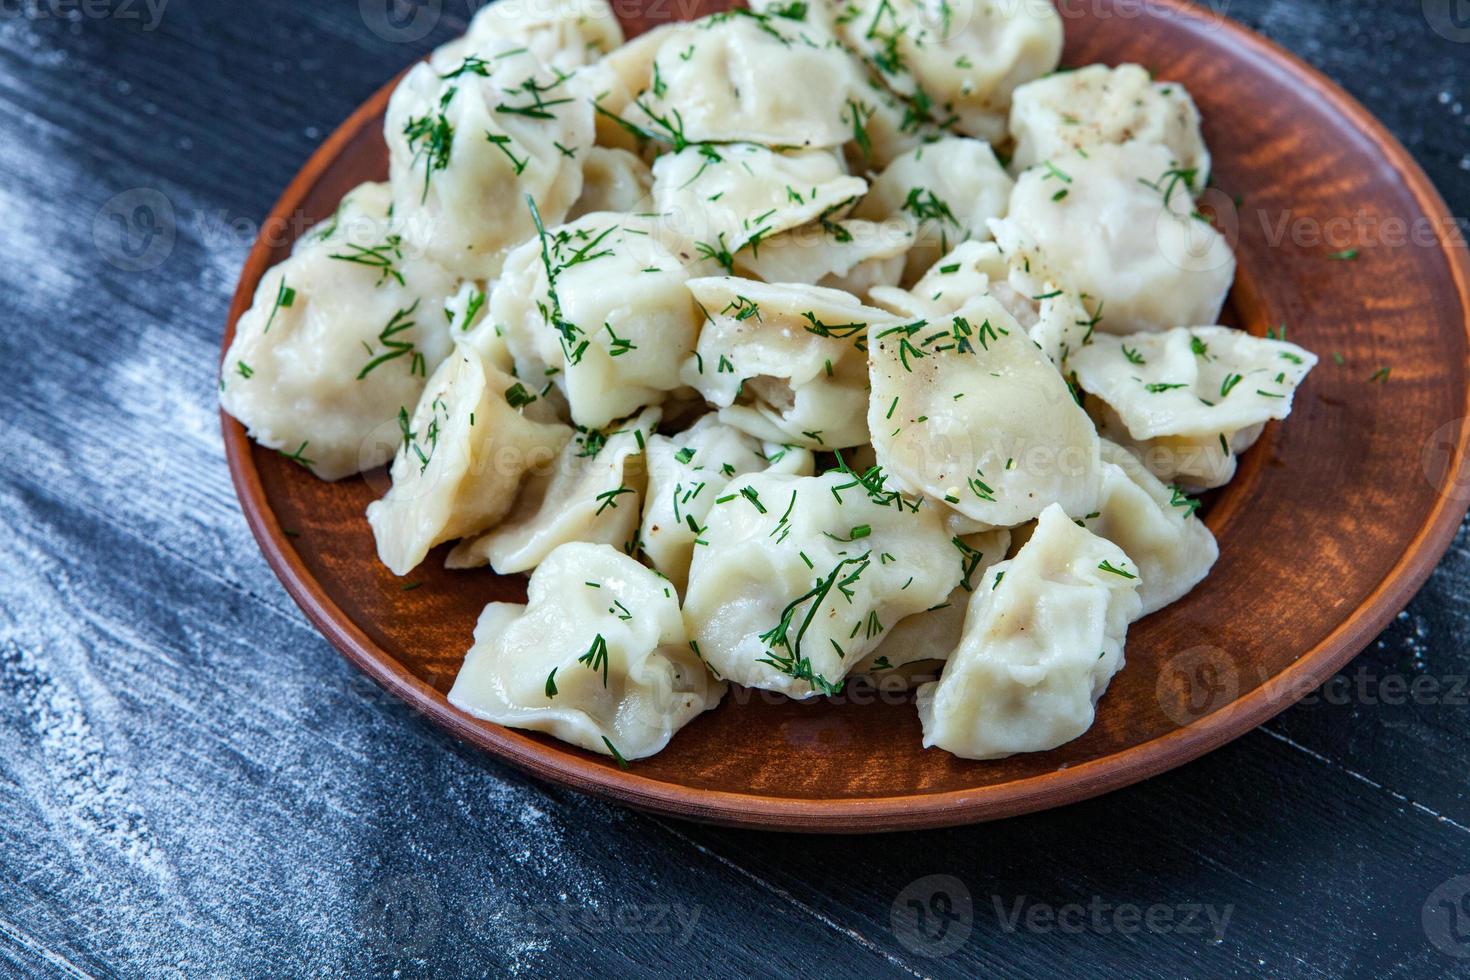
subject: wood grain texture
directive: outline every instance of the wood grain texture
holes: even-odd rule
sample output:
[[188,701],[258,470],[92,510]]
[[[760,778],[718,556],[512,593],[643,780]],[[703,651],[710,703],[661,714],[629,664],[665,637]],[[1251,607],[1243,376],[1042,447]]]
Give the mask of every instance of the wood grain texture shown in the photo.
[[[229,486],[214,410],[214,360],[229,293],[259,221],[317,144],[396,70],[464,25],[466,5],[448,0],[436,32],[413,43],[390,43],[366,27],[357,2],[173,0],[154,31],[124,17],[22,18],[0,5],[0,269],[0,514],[0,973],[27,976],[586,974],[969,976],[1425,977],[1466,973],[1422,928],[1424,904],[1442,882],[1470,871],[1470,706],[1470,541],[1463,534],[1408,610],[1328,685],[1257,731],[1183,768],[1086,804],[972,828],[853,839],[775,836],[654,819],[534,782],[446,737],[352,669],[306,622],[260,557]],[[1230,0],[1229,15],[1304,55],[1362,100],[1407,144],[1461,217],[1468,213],[1466,48],[1431,31],[1418,5],[1363,0]],[[1222,940],[1193,929],[1008,928],[1011,908],[1024,903],[1232,907]],[[971,893],[972,932],[954,953],[934,959],[905,946],[889,914],[910,883],[934,873],[954,877]],[[120,270],[95,220],[114,194],[156,189],[174,209],[175,244],[155,269]],[[1438,684],[1438,694],[1394,694],[1402,682]],[[696,922],[689,932],[666,925],[676,909]]]
[[[667,749],[624,770],[609,758],[471,718],[445,701],[481,609],[490,601],[524,601],[524,578],[443,569],[444,546],[410,574],[413,591],[380,564],[363,510],[387,488],[382,473],[326,485],[280,454],[251,444],[237,421],[224,417],[226,451],[245,512],[269,561],[310,618],[356,665],[448,730],[540,776],[662,813],[765,829],[867,833],[951,825],[1024,813],[1097,795],[1187,762],[1280,712],[1361,649],[1409,599],[1442,554],[1470,499],[1453,480],[1465,469],[1470,271],[1462,249],[1431,234],[1454,230],[1443,203],[1413,161],[1364,110],[1303,65],[1219,18],[1180,7],[1105,2],[1068,14],[1065,65],[1147,63],[1160,78],[1188,80],[1205,121],[1217,185],[1204,199],[1240,255],[1231,319],[1259,336],[1281,325],[1325,362],[1299,390],[1289,424],[1273,424],[1203,513],[1222,548],[1211,577],[1186,599],[1129,628],[1128,667],[1114,679],[1088,734],[1054,751],[977,764],[923,747],[913,699],[854,682],[837,698],[798,702],[741,689],[681,731]],[[387,177],[381,132],[390,86],[379,91],[326,142],[282,195],[266,226],[299,229],[330,216],[348,188]],[[289,236],[267,236],[253,249],[236,292],[230,323],[248,309],[262,274],[288,253]],[[1405,452],[1438,454],[1446,474],[1404,464]],[[1397,366],[1392,386],[1371,380],[1375,364]],[[1393,246],[1385,233],[1391,219],[1403,223],[1406,242]],[[1351,245],[1356,262],[1329,258]]]

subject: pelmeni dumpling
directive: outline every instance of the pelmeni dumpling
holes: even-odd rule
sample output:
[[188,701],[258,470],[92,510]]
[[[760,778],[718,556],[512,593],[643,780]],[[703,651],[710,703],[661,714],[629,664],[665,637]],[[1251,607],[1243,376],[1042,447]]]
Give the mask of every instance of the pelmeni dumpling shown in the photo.
[[673,436],[652,435],[646,453],[648,476],[638,543],[655,568],[683,592],[695,543],[710,509],[732,479],[744,474],[769,470],[811,476],[814,462],[810,451],[766,446],[753,437],[719,421],[715,414],[702,416],[692,427]]
[[903,218],[916,232],[916,241],[907,258],[905,275],[909,281],[918,277],[955,244],[971,239],[989,239],[988,220],[1004,216],[1014,184],[985,141],[952,137],[922,145],[899,156],[875,178],[870,192],[853,212],[856,217],[877,220]]
[[1254,337],[1246,332],[1220,326],[1178,328],[1159,334],[1118,337],[1098,335],[1068,360],[1079,387],[1103,405],[1095,408],[1105,435],[1132,449],[1159,478],[1194,488],[1216,487],[1228,482],[1235,472],[1235,455],[1252,445],[1267,420],[1284,419],[1291,411],[1293,394],[1318,359],[1311,352],[1285,341]]
[[1092,423],[1073,398],[1063,378],[994,297],[981,296],[950,317],[871,330],[868,339],[872,392],[867,417],[879,463],[901,490],[926,496],[985,526],[1008,527],[1030,520],[1051,504],[1060,503],[1067,513],[1080,517],[1094,510],[1100,485],[1099,442]]
[[398,442],[392,423],[400,408],[415,406],[427,378],[453,347],[440,313],[455,285],[454,277],[437,265],[406,250],[387,222],[390,194],[386,184],[365,184],[346,195],[334,218],[299,239],[289,258],[263,275],[251,308],[241,316],[222,367],[220,403],[261,445],[290,454],[322,479],[335,480],[379,465],[391,458]]
[[438,72],[446,73],[460,66],[466,58],[488,51],[490,57],[506,49],[524,48],[553,70],[567,72],[596,61],[624,43],[623,31],[611,6],[603,0],[502,0],[482,8],[472,19],[464,36],[441,47],[431,57],[431,63]]
[[819,221],[784,233],[761,243],[759,249],[742,251],[736,258],[736,268],[768,282],[803,283],[847,291],[862,298],[874,287],[895,285],[901,277],[905,255],[914,243],[914,230],[903,218],[891,218],[880,223],[855,219]]
[[505,726],[544,732],[587,750],[628,759],[645,758],[661,750],[676,731],[719,703],[727,686],[713,678],[690,647],[674,589],[658,575],[608,545],[575,543],[559,546],[530,576],[527,604],[490,603],[480,616],[473,644],[447,698],[468,714]]
[[1058,505],[1043,511],[1033,534],[1014,559],[992,566],[972,597],[960,646],[945,665],[940,681],[919,687],[918,704],[926,747],[938,747],[963,758],[988,759],[1054,748],[1082,735],[1093,723],[1096,703],[1124,662],[1123,651],[1128,624],[1139,615],[1137,568],[1120,548],[1076,525]]
[[835,213],[867,192],[866,181],[847,175],[836,154],[822,151],[786,154],[751,145],[689,148],[660,157],[653,166],[653,197],[663,228],[689,242],[700,258],[716,260],[730,271],[734,256],[748,246],[755,253],[765,239]]
[[1011,95],[1018,86],[1053,71],[1059,63],[1063,41],[1062,21],[1052,4],[1006,0],[855,0],[838,19],[843,36],[867,61],[885,84],[935,121],[948,123],[958,132],[997,142],[1003,140]]
[[560,223],[582,191],[582,168],[575,155],[593,143],[592,107],[585,99],[575,98],[564,77],[544,67],[533,55],[501,41],[443,76],[427,64],[416,65],[404,78],[390,100],[385,128],[394,196],[394,221],[407,244],[463,278],[485,280],[497,277],[507,250],[536,235],[528,198],[533,199],[547,225]]
[[911,504],[876,485],[865,485],[850,473],[833,472],[815,478],[763,473],[732,480],[710,512],[691,566],[684,611],[690,634],[704,660],[724,679],[802,699],[839,689],[843,678],[880,642],[887,629],[908,616],[943,602],[955,583],[954,552],[936,507]]
[[1102,440],[1103,484],[1097,511],[1082,520],[1086,529],[1120,546],[1134,563],[1139,577],[1138,593],[1142,606],[1138,616],[1146,616],[1182,598],[1207,575],[1218,556],[1218,546],[1208,527],[1194,515],[1199,504],[1178,490],[1163,485],[1129,451],[1107,440]]
[[459,543],[445,560],[448,568],[470,568],[488,564],[501,575],[526,572],[540,565],[555,548],[570,542],[606,543],[628,552],[636,534],[646,480],[645,451],[660,417],[658,408],[651,408],[624,422],[611,432],[584,429],[565,445],[554,465],[532,475],[502,522],[483,536]]
[[572,435],[572,428],[559,423],[533,421],[507,399],[523,404],[524,387],[471,348],[460,345],[430,378],[411,420],[401,414],[402,440],[391,469],[392,487],[383,498],[368,505],[367,516],[375,536],[379,558],[396,575],[407,575],[435,545],[489,530],[510,510],[523,476],[547,468]]
[[936,318],[952,315],[977,296],[991,295],[1008,311],[1059,368],[1071,351],[1089,342],[1102,312],[1089,313],[1084,298],[1037,260],[1023,252],[1004,253],[997,243],[967,241],[939,259],[909,291],[879,286],[869,293],[874,304],[909,319]]
[[984,580],[985,571],[1005,559],[1012,535],[1006,528],[952,538],[959,578],[946,601],[940,606],[908,616],[885,633],[884,639],[854,670],[859,673],[905,676],[917,665],[932,665],[946,660],[959,645],[971,594]]
[[814,286],[766,283],[730,277],[691,278],[688,288],[707,315],[694,355],[684,363],[682,379],[720,409],[721,420],[763,440],[829,450],[861,445],[870,441],[866,421],[868,381],[864,342],[870,327],[894,322],[890,315],[864,306],[850,294]]
[[694,350],[699,315],[685,286],[687,274],[683,263],[651,233],[651,222],[633,215],[599,212],[535,236],[512,253],[490,299],[491,317],[503,330],[520,378],[530,387],[554,385],[566,396],[574,423],[585,428],[603,428],[680,388],[680,365]]
[[1040,255],[1047,266],[1064,275],[1074,288],[1102,305],[1101,329],[1116,333],[1164,330],[1183,325],[1216,322],[1234,276],[1235,258],[1226,240],[1208,221],[1195,214],[1192,191],[1168,149],[1154,144],[1101,145],[1035,166],[1017,179],[1007,218],[990,224],[1005,252],[1024,251]]
[[627,150],[594,146],[582,152],[583,186],[582,193],[567,217],[573,221],[588,214],[598,212],[640,213],[652,209],[652,173],[642,159]]
[[849,138],[853,128],[844,114],[851,94],[861,85],[861,67],[828,32],[799,18],[736,9],[697,20],[691,30],[665,41],[658,50],[649,89],[629,112],[628,120],[664,141],[715,142],[747,141],[767,146],[806,149],[837,147]]
[[1092,65],[1034,80],[1016,90],[1010,114],[1010,128],[1016,143],[1010,166],[1018,173],[1038,163],[1068,156],[1078,149],[1130,141],[1160,144],[1167,147],[1181,171],[1192,171],[1192,190],[1197,193],[1207,185],[1211,158],[1202,138],[1199,114],[1186,88],[1177,82],[1154,82],[1146,69],[1132,63],[1115,67]]

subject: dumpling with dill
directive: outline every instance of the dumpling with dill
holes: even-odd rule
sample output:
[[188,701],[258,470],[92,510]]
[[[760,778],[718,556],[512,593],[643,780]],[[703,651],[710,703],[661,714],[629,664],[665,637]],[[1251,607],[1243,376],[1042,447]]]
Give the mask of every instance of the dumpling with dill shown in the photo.
[[628,214],[594,212],[562,226],[545,226],[530,201],[518,205],[533,216],[533,236],[512,253],[490,297],[491,314],[513,355],[518,377],[538,396],[554,385],[567,397],[573,422],[585,428],[603,428],[682,387],[679,368],[694,349],[698,322],[697,308],[684,285],[689,275],[683,262],[660,241],[658,227],[648,219]]
[[833,471],[815,478],[759,472],[731,482],[717,498],[694,549],[684,610],[690,633],[706,662],[727,680],[801,699],[838,692],[846,675],[881,641],[889,628],[906,617],[944,602],[956,582],[954,552],[939,511],[932,505],[903,498],[883,484],[881,474]]
[[1095,509],[1100,483],[1099,440],[1091,420],[1076,402],[1061,375],[996,299],[982,295],[949,317],[900,324],[870,331],[868,342],[872,389],[867,418],[878,460],[900,490],[921,495],[985,526],[1010,527],[1034,518],[1050,505],[1059,502],[1067,513],[1080,517]]
[[541,422],[529,416],[523,386],[470,347],[460,345],[431,377],[414,413],[400,411],[400,445],[390,471],[392,485],[383,498],[368,505],[367,514],[381,560],[395,575],[407,575],[435,545],[484,532],[497,524],[511,508],[524,475],[549,467],[574,430],[559,422]]
[[407,250],[387,219],[391,197],[386,184],[365,184],[346,195],[334,216],[299,238],[289,258],[263,275],[251,307],[239,320],[221,369],[220,403],[261,445],[282,451],[323,479],[334,480],[373,468],[391,459],[400,439],[395,419],[399,408],[416,404],[429,376],[453,348],[441,311],[455,287],[454,277],[438,265]]
[[548,224],[560,224],[583,190],[580,154],[594,143],[592,105],[569,84],[566,76],[548,69],[522,46],[502,40],[443,73],[424,63],[412,68],[390,98],[385,126],[394,196],[394,220],[407,245],[466,279],[488,280],[498,276],[507,251],[536,233],[524,200],[530,195]]
[[471,715],[509,727],[545,732],[562,740],[622,762],[652,755],[664,748],[676,731],[719,703],[727,686],[711,675],[688,640],[677,597],[669,582],[607,544],[569,543],[558,548],[531,574],[527,604],[493,603],[486,606],[475,629],[474,642],[448,696],[450,703]]

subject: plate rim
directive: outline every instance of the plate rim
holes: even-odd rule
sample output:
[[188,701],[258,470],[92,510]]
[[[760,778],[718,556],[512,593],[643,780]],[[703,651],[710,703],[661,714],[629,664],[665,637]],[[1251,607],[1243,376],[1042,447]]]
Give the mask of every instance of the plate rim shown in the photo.
[[[1256,728],[1318,687],[1364,648],[1416,594],[1450,546],[1470,504],[1441,491],[1414,538],[1379,585],[1323,639],[1266,682],[1190,724],[1124,750],[1047,773],[996,785],[935,793],[846,799],[798,799],[693,787],[640,776],[636,771],[613,768],[571,747],[548,744],[517,731],[479,721],[455,709],[446,698],[376,644],[330,598],[299,557],[269,506],[244,426],[220,410],[225,454],[241,509],[269,566],[310,621],[347,660],[404,703],[453,735],[536,777],[643,810],[681,818],[750,829],[837,833],[869,833],[949,827],[1005,818],[1078,802],[1137,783],[1195,759]],[[1209,22],[1255,54],[1282,65],[1374,144],[1429,218],[1450,219],[1449,206],[1411,154],[1368,109],[1320,71],[1286,49],[1225,16],[1193,9],[1181,0],[1150,0],[1149,6],[1167,16]],[[245,260],[228,313],[220,354],[221,363],[275,249],[266,232],[294,213],[349,142],[381,116],[404,70],[361,104],[311,155],[275,202]],[[1439,242],[1439,253],[1445,256],[1470,340],[1470,254]],[[1460,472],[1470,448],[1470,389],[1467,385],[1463,414],[1448,472]]]

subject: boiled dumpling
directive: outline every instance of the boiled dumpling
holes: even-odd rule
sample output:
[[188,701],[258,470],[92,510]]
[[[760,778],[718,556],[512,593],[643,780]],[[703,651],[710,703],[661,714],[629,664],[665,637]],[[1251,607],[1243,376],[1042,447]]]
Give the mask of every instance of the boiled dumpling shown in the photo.
[[659,47],[649,88],[627,115],[629,121],[665,143],[747,142],[785,148],[823,148],[840,146],[853,131],[844,113],[851,95],[861,84],[860,66],[825,29],[795,17],[736,9],[696,21],[690,30],[670,38]]
[[[500,2],[485,6],[471,20],[466,34],[435,51],[430,61],[439,72],[446,73],[460,66],[466,58],[485,52],[491,57],[505,50],[525,49],[553,70],[567,72],[597,60],[623,43],[623,32],[612,7],[604,0],[539,0],[535,3]],[[508,47],[502,42],[515,42]]]
[[763,445],[759,440],[719,421],[713,413],[699,419],[691,428],[673,436],[652,435],[647,450],[648,479],[639,538],[641,548],[657,570],[683,592],[695,543],[711,508],[730,481],[740,475],[769,470],[810,476],[814,465],[810,451]]
[[865,416],[868,389],[865,344],[870,325],[894,322],[890,315],[864,306],[849,294],[814,286],[766,283],[729,277],[692,278],[688,287],[708,317],[693,357],[684,363],[682,378],[720,409],[721,420],[764,440],[829,450],[861,445],[870,441]]
[[1154,144],[1130,143],[1119,145],[1102,145],[1035,166],[1020,176],[1011,197],[1007,219],[992,222],[992,231],[1006,252],[1023,251],[1036,255],[1101,308],[1100,329],[1116,333],[1163,330],[1192,324],[1216,322],[1234,275],[1235,259],[1227,241],[1207,220],[1195,213],[1192,192],[1170,150]]
[[926,747],[938,747],[966,759],[996,759],[1017,753],[1049,750],[1079,737],[1093,724],[1096,703],[1124,662],[1123,651],[1128,623],[1138,617],[1137,568],[1117,546],[1076,525],[1058,505],[1043,511],[1034,533],[1013,559],[991,567],[971,599],[960,644],[945,666],[939,681],[919,687],[918,704]]
[[898,217],[915,229],[916,241],[906,260],[906,278],[914,280],[954,245],[969,239],[989,239],[988,221],[1005,215],[1014,184],[985,141],[953,137],[920,146],[898,157],[877,176],[871,190],[854,212],[856,217],[878,220]]
[[459,543],[445,561],[448,568],[468,568],[488,564],[500,575],[526,572],[540,565],[555,548],[570,542],[603,543],[628,551],[635,538],[646,481],[645,451],[661,416],[656,408],[646,410],[607,434],[597,430],[582,431],[565,446],[554,465],[531,476],[505,519],[484,536]]
[[908,502],[881,486],[881,476],[864,482],[850,472],[832,472],[816,478],[756,473],[731,482],[712,508],[691,565],[684,613],[700,655],[720,676],[745,685],[803,698],[839,690],[843,678],[881,641],[887,629],[908,616],[943,602],[955,583],[954,552],[936,507]]
[[391,200],[387,184],[366,184],[347,194],[333,219],[299,239],[290,257],[263,276],[250,309],[241,316],[223,364],[220,397],[222,408],[241,421],[259,444],[288,453],[322,479],[335,480],[379,465],[391,458],[397,445],[396,417],[400,408],[412,409],[430,374],[453,347],[441,313],[455,286],[454,277],[434,263],[414,254],[390,228],[386,218]]
[[488,280],[498,276],[506,251],[536,234],[528,196],[549,226],[560,223],[582,191],[582,168],[575,155],[593,143],[592,106],[571,92],[565,77],[546,68],[533,56],[509,42],[500,42],[443,76],[425,63],[409,71],[390,99],[385,127],[394,197],[394,221],[408,245],[466,279]]
[[1285,341],[1254,337],[1243,331],[1220,326],[1176,328],[1165,333],[1122,337],[1096,335],[1090,345],[1074,353],[1068,362],[1107,436],[1131,448],[1159,478],[1194,488],[1220,487],[1234,475],[1236,455],[1254,443],[1266,421],[1288,417],[1294,392],[1318,360],[1311,352]]
[[527,604],[491,603],[483,611],[475,631],[475,640],[447,698],[461,711],[501,725],[544,732],[587,750],[628,760],[647,757],[661,750],[676,731],[719,703],[727,687],[713,678],[690,647],[674,590],[654,572],[606,544],[564,544],[553,552],[530,577]]
[[1218,556],[1218,546],[1208,527],[1194,515],[1199,504],[1175,488],[1166,487],[1127,450],[1103,439],[1102,452],[1104,462],[1103,485],[1097,512],[1089,515],[1082,521],[1088,530],[1120,546],[1136,566],[1139,579],[1140,616],[1146,616],[1182,598],[1208,574]]
[[650,404],[655,404],[680,386],[679,367],[694,349],[699,316],[685,286],[687,274],[683,263],[651,233],[650,221],[633,215],[596,212],[536,236],[513,252],[490,298],[492,320],[503,329],[519,375],[534,391],[554,386],[567,396],[573,421],[584,428],[601,428]]
[[981,524],[1004,528],[1029,520],[1056,502],[1078,518],[1095,509],[1100,482],[1099,442],[1092,423],[1073,398],[1062,377],[994,297],[981,296],[952,316],[930,322],[922,320],[870,332],[868,341],[872,388],[868,420],[878,461],[899,489],[926,496]]
[[471,348],[460,345],[431,377],[411,418],[401,413],[401,443],[391,469],[392,486],[384,497],[366,509],[381,561],[397,575],[405,575],[418,565],[434,545],[487,531],[509,512],[524,474],[547,469],[573,434],[569,426],[530,420],[520,409],[526,394],[524,387]]
[[757,254],[765,239],[835,213],[861,196],[868,190],[865,180],[847,175],[840,160],[831,152],[784,154],[751,144],[693,148],[661,156],[653,166],[653,197],[663,227],[690,244],[695,257],[712,260],[731,272],[736,255],[746,248]]
[[1192,192],[1203,191],[1209,177],[1210,157],[1202,137],[1199,114],[1186,88],[1177,82],[1154,82],[1146,69],[1132,63],[1114,67],[1093,65],[1035,80],[1015,90],[1009,125],[1016,142],[1011,164],[1016,173],[1047,160],[1054,160],[1096,145],[1134,141],[1166,146],[1182,172],[1188,173]]
[[1012,94],[1018,86],[1055,70],[1063,45],[1062,20],[1051,3],[1017,3],[1010,0],[854,0],[837,19],[844,37],[866,60],[887,86],[910,102],[915,111],[935,123],[944,124],[962,133],[997,142],[1002,141]]

